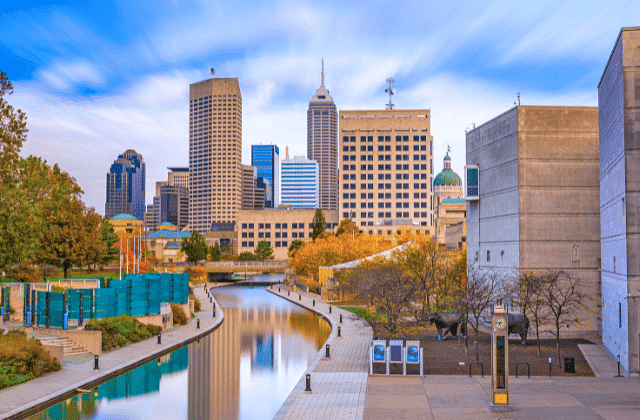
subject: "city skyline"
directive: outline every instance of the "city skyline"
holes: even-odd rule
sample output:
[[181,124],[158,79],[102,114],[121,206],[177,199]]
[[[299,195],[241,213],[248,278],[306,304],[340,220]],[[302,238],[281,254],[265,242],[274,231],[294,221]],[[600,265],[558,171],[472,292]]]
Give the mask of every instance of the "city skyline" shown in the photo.
[[[101,212],[106,185],[94,169],[83,164],[90,159],[97,168],[107,168],[117,153],[129,148],[137,149],[148,163],[146,203],[150,203],[154,184],[163,179],[166,166],[188,165],[188,85],[208,77],[210,67],[216,68],[216,77],[238,77],[245,100],[244,164],[248,163],[250,145],[260,142],[289,146],[292,155],[305,155],[306,120],[305,113],[309,96],[316,90],[319,58],[324,57],[328,84],[339,110],[384,109],[384,80],[391,75],[396,79],[398,109],[424,108],[432,110],[436,174],[449,143],[455,171],[461,174],[464,157],[464,129],[508,110],[520,91],[523,105],[597,105],[597,83],[610,52],[609,40],[616,37],[620,27],[634,26],[640,17],[639,7],[630,2],[591,3],[537,4],[496,2],[483,6],[461,2],[458,7],[406,4],[389,11],[382,7],[365,10],[340,2],[319,5],[291,2],[262,5],[193,5],[188,11],[171,5],[157,6],[105,2],[84,8],[53,2],[44,4],[11,2],[3,8],[0,32],[0,61],[15,87],[10,103],[26,112],[30,131],[22,155],[39,155],[73,175],[85,192],[83,200]],[[201,32],[203,23],[214,29]],[[237,13],[236,7],[250,12]]]

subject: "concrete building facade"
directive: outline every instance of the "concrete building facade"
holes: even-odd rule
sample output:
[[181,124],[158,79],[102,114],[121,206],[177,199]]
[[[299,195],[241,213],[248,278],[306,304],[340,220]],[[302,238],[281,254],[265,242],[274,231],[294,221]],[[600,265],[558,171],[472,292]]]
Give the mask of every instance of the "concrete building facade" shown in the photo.
[[[466,136],[466,164],[479,166],[479,200],[467,203],[467,260],[469,268],[492,269],[509,276],[519,269],[538,271],[566,270],[580,277],[583,291],[590,297],[589,304],[594,309],[599,305],[599,277],[600,233],[598,163],[598,109],[591,107],[517,106],[468,132]],[[591,311],[579,326],[582,330],[597,331],[597,316]]]
[[340,198],[339,213],[341,217],[354,219],[361,230],[374,234],[388,234],[404,228],[425,232],[434,235],[433,188],[433,139],[430,133],[430,110],[371,110],[367,111],[340,111]]
[[106,178],[106,192],[105,215],[110,218],[118,214],[124,213],[133,215],[140,220],[144,220],[145,204],[145,196],[146,166],[141,155],[134,150],[130,149],[119,155],[111,166]]
[[185,229],[188,224],[189,198],[188,187],[188,168],[169,167],[168,181],[164,181],[156,182],[156,189],[152,204],[148,205],[145,215],[146,229],[151,232],[156,231],[163,222],[169,222],[176,226],[179,231]]
[[627,372],[639,372],[640,302],[640,53],[640,27],[622,28],[598,86],[600,171],[600,212],[602,280],[602,335],[603,345],[613,357],[620,356],[621,366]]
[[273,208],[278,206],[280,202],[280,167],[279,148],[275,145],[251,145],[251,165],[255,167],[257,171],[256,177],[262,178],[267,181],[271,188],[265,190],[265,207],[269,208]]
[[318,163],[301,156],[296,156],[290,160],[288,157],[281,162],[281,200],[282,204],[289,204],[294,208],[319,208],[319,200],[318,196],[319,186]]
[[212,223],[236,223],[237,213],[241,207],[242,181],[242,99],[237,78],[211,78],[190,85],[189,124],[189,227],[201,233],[211,230]]
[[309,103],[307,114],[307,159],[318,161],[319,177],[319,205],[322,210],[338,210],[338,192],[339,188],[338,171],[338,115],[336,106],[324,83],[324,65],[322,65],[321,84]]
[[[274,259],[280,261],[286,260],[288,256],[288,249],[292,242],[296,240],[308,241],[312,240],[313,220],[315,213],[315,209],[295,209],[290,206],[283,205],[277,209],[269,209],[253,211],[240,211],[238,215],[238,253],[247,252],[254,252],[259,241],[267,241],[274,252]],[[327,231],[333,231],[338,225],[338,211],[324,211]]]
[[242,210],[259,210],[265,208],[265,192],[263,188],[257,187],[257,170],[254,166],[248,165],[242,165],[242,172],[243,176],[242,181]]

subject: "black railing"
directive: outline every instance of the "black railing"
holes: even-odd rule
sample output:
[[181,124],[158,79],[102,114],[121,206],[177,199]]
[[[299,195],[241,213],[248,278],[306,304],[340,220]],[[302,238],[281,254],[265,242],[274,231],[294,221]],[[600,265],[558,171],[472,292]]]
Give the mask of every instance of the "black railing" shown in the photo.
[[515,377],[518,378],[518,366],[521,365],[526,365],[527,367],[527,375],[530,380],[530,367],[529,363],[525,362],[517,362],[515,368]]
[[475,365],[480,365],[482,378],[484,378],[484,370],[482,362],[475,361],[477,362],[471,362],[469,365],[469,377],[472,377],[472,366]]

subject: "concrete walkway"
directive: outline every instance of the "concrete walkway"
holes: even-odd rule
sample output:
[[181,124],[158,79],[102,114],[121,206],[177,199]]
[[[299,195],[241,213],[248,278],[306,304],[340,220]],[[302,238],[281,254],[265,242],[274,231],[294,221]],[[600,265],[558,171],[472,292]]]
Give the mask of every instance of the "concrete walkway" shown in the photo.
[[[329,305],[322,303],[318,299],[313,307],[313,297],[298,294],[293,292],[288,297],[288,291],[281,285],[275,285],[266,289],[275,294],[329,318],[332,325],[332,332],[327,342],[330,346],[330,358],[326,360],[324,345],[273,419],[330,419],[334,420],[347,419],[363,419],[368,373],[368,350],[373,337],[373,331],[365,321],[349,312],[341,310],[331,304],[333,313],[329,313]],[[311,394],[305,393],[305,374],[311,375]],[[341,326],[341,337],[337,337],[337,326]],[[340,314],[343,318],[343,324],[339,323]]]
[[469,378],[465,376],[431,376],[421,377],[372,376],[368,379],[364,419],[437,419],[537,419],[541,420],[584,419],[636,420],[640,418],[640,378],[598,378],[580,377],[534,378],[530,379],[510,377],[510,401],[513,411],[508,413],[493,413],[488,410],[491,397],[491,376]]
[[[94,371],[94,359],[76,364],[65,363],[62,370],[45,375],[25,383],[0,391],[0,419],[18,419],[37,413],[54,402],[64,400],[76,394],[78,388],[89,389],[128,370],[148,362],[209,333],[219,325],[225,317],[217,305],[215,318],[212,317],[212,306],[202,285],[195,285],[194,290],[195,295],[201,302],[201,311],[184,326],[163,332],[162,337],[162,345],[158,345],[156,337],[101,355],[99,359],[100,371]],[[196,329],[196,319],[200,319],[200,329]]]
[[[618,374],[617,361],[607,352],[602,344],[577,344],[580,349],[596,377],[613,377]],[[621,368],[620,374],[623,376],[627,376]]]

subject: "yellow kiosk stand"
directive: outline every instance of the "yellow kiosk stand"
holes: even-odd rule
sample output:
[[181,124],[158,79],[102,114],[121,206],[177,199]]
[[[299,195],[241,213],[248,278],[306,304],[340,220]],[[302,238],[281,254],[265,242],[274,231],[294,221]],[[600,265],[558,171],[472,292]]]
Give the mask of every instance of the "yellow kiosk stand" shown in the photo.
[[492,318],[492,344],[491,348],[492,358],[492,400],[490,404],[490,412],[507,412],[512,411],[509,401],[509,369],[508,346],[508,319],[507,314],[501,305],[497,305]]

